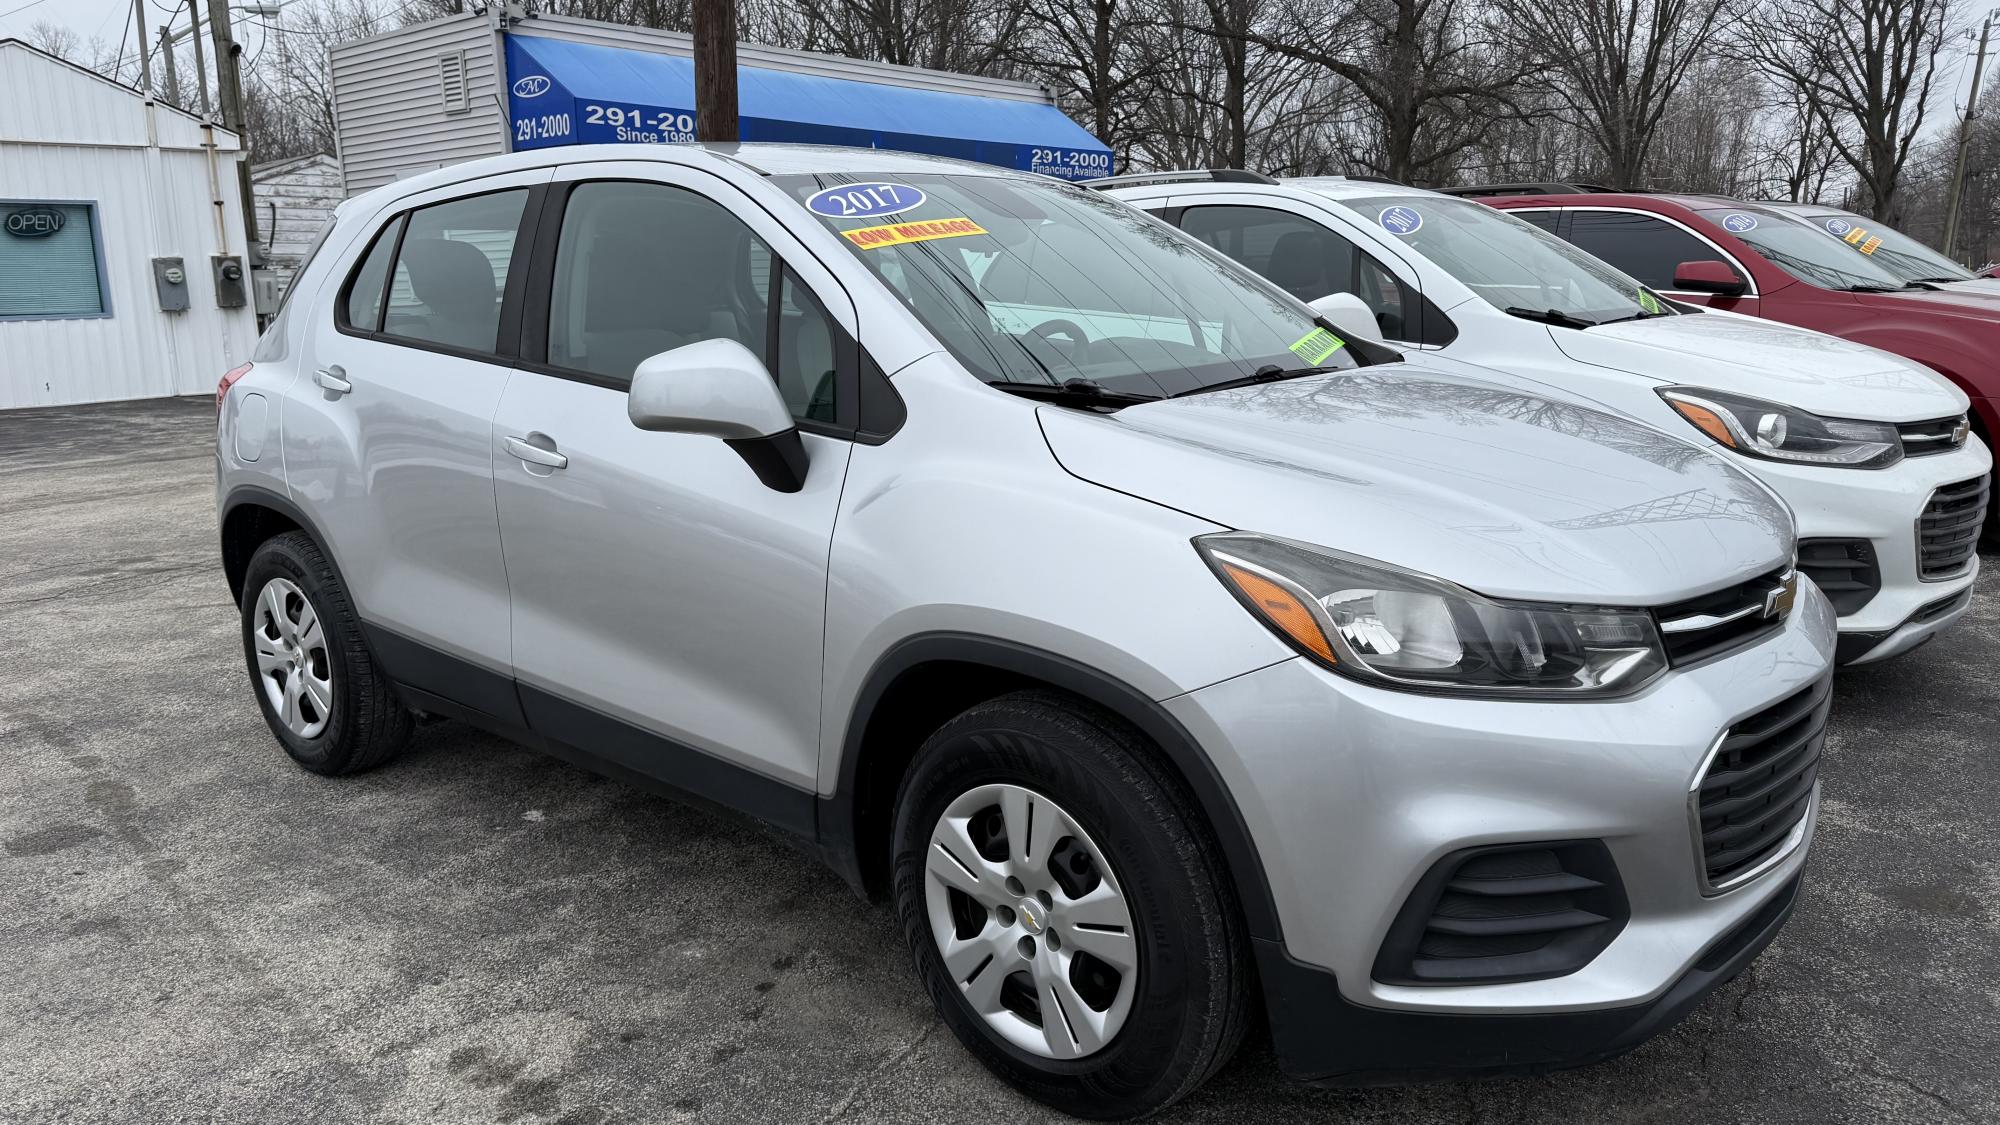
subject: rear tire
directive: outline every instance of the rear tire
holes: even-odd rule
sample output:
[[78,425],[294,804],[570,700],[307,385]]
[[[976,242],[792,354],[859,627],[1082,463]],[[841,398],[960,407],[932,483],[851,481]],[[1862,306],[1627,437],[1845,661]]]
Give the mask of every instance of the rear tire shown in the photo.
[[1247,937],[1213,837],[1178,781],[1156,763],[1144,738],[1102,709],[1057,693],[1030,691],[979,703],[929,737],[902,783],[894,831],[894,890],[897,912],[923,982],[948,1027],[983,1064],[1027,1095],[1071,1114],[1094,1119],[1132,1118],[1162,1109],[1190,1093],[1229,1060],[1245,1033],[1253,984]]
[[382,764],[407,745],[415,720],[371,659],[344,587],[316,543],[301,531],[275,536],[257,547],[246,568],[240,607],[245,658],[253,690],[268,725],[287,753],[304,769],[327,777],[357,773]]

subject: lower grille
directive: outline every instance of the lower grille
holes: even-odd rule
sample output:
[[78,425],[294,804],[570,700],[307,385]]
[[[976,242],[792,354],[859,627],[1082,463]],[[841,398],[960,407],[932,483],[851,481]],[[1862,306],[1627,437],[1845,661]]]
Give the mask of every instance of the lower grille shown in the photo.
[[1550,843],[1514,844],[1465,849],[1442,858],[1416,886],[1387,934],[1374,968],[1375,979],[1390,984],[1452,984],[1534,980],[1569,974],[1589,963],[1621,930],[1630,914],[1613,859],[1601,840]]
[[1690,796],[1691,813],[1701,849],[1704,891],[1718,892],[1746,880],[1787,851],[1793,832],[1810,810],[1831,699],[1831,679],[1825,679],[1732,726],[1723,736]]
[[1976,550],[1988,508],[1990,484],[1987,476],[1940,487],[1933,493],[1918,522],[1920,576],[1927,580],[1953,577],[1963,569]]
[[1798,570],[1810,578],[1832,604],[1837,615],[1846,616],[1861,610],[1880,591],[1881,575],[1870,541],[1863,539],[1808,539],[1799,542]]

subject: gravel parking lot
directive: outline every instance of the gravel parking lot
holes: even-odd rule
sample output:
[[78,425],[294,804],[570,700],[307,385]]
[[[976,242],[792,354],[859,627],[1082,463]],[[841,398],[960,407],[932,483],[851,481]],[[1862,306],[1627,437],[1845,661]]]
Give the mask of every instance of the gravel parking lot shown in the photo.
[[[0,414],[0,1121],[277,1122],[1019,1122],[1061,1119],[990,1080],[934,1020],[886,908],[859,902],[837,879],[756,826],[638,793],[453,724],[422,727],[407,758],[363,778],[329,782],[298,770],[279,752],[250,699],[213,530],[212,402],[195,399]],[[1892,664],[1842,675],[1824,772],[1824,811],[1805,898],[1792,924],[1756,965],[1672,1033],[1611,1064],[1544,1077],[1363,1092],[1290,1085],[1255,1040],[1213,1084],[1161,1120],[1198,1122],[2000,1122],[2000,572],[1988,572],[1970,618],[1942,640]]]

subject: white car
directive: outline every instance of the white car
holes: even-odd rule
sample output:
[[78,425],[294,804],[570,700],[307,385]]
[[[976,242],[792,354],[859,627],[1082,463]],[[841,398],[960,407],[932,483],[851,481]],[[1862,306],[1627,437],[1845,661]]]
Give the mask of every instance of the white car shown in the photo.
[[[1352,335],[1450,356],[1552,385],[1688,438],[1713,438],[1796,510],[1801,568],[1828,594],[1839,614],[1841,663],[1864,663],[1903,653],[1932,638],[1967,609],[1979,563],[1974,552],[1942,574],[1920,561],[1920,527],[1942,488],[1986,475],[1992,456],[1967,427],[1968,398],[1947,380],[1910,360],[1813,331],[1670,301],[1604,262],[1526,222],[1470,200],[1378,181],[1336,177],[1277,180],[1241,170],[1118,176],[1093,185],[1153,214],[1310,302]],[[1659,503],[1662,523],[1689,517],[1670,496]]]

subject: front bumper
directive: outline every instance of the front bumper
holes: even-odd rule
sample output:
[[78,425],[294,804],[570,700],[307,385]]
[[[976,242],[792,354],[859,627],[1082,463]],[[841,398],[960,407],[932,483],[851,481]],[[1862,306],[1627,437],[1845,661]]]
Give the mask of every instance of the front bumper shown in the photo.
[[1802,875],[1782,883],[1759,908],[1705,949],[1697,962],[1655,999],[1632,1006],[1538,1015],[1447,1015],[1403,1012],[1360,1006],[1343,997],[1332,975],[1287,957],[1280,943],[1258,940],[1254,944],[1281,1068],[1294,1079],[1336,1085],[1376,1085],[1480,1074],[1531,1073],[1592,1064],[1623,1054],[1682,1020],[1705,996],[1740,973],[1775,937],[1792,913],[1801,891]]
[[[1721,731],[1826,677],[1835,647],[1834,617],[1822,594],[1807,585],[1782,631],[1743,651],[1669,674],[1635,697],[1602,703],[1540,703],[1446,698],[1383,690],[1347,679],[1298,658],[1169,700],[1165,705],[1204,747],[1238,803],[1270,885],[1283,940],[1260,953],[1281,1057],[1304,1060],[1330,1048],[1318,1043],[1311,1021],[1286,1025],[1286,987],[1358,1010],[1370,1020],[1424,1015],[1487,1019],[1603,1013],[1584,1022],[1642,1025],[1634,1009],[1677,1011],[1679,989],[1704,987],[1696,973],[1726,935],[1739,931],[1792,885],[1803,868],[1817,803],[1806,816],[1803,842],[1762,875],[1722,894],[1704,895],[1696,865],[1699,846],[1689,820],[1687,797]],[[1397,914],[1421,877],[1447,854],[1484,844],[1600,839],[1613,856],[1629,904],[1630,920],[1587,965],[1560,977],[1487,984],[1386,984],[1374,979],[1373,963]],[[1296,1072],[1322,1078],[1334,1070],[1301,1063]],[[1371,1064],[1361,1071],[1425,1069]]]
[[1992,455],[1976,437],[1952,453],[1909,458],[1885,470],[1840,470],[1743,459],[1736,462],[1775,489],[1794,511],[1799,540],[1865,541],[1880,588],[1862,605],[1838,617],[1843,641],[1838,657],[1841,664],[1878,660],[1912,649],[1942,631],[1964,610],[1963,598],[1955,609],[1939,610],[1973,585],[1980,565],[1975,554],[1960,571],[1936,580],[1921,577],[1918,560],[1918,522],[1937,488],[1977,478],[1992,472]]

